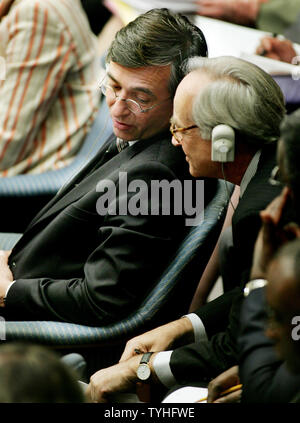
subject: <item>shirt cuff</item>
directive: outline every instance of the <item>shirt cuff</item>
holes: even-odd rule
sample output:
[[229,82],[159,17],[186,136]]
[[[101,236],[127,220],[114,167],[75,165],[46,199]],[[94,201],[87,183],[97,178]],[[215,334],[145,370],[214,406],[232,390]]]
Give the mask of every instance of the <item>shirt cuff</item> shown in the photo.
[[156,354],[153,360],[153,367],[155,371],[156,375],[162,384],[168,388],[170,388],[176,384],[177,383],[171,371],[170,365],[170,361],[171,355],[173,351],[164,351]]
[[193,326],[195,343],[200,342],[207,342],[208,338],[206,332],[205,327],[202,321],[198,315],[194,313],[190,313],[190,314],[183,316],[188,318]]
[[[153,360],[153,365],[156,375],[162,384],[168,388],[170,388],[177,383],[175,378],[172,372],[170,367],[170,363],[171,355],[173,351],[166,351],[160,352],[156,354]],[[204,325],[202,321],[198,315],[194,313],[191,313],[182,317],[188,317],[193,327],[194,333],[194,342],[201,342],[208,341],[208,339]]]
[[5,294],[5,298],[6,298],[11,287],[16,281],[12,281],[14,282],[11,282],[7,289]]

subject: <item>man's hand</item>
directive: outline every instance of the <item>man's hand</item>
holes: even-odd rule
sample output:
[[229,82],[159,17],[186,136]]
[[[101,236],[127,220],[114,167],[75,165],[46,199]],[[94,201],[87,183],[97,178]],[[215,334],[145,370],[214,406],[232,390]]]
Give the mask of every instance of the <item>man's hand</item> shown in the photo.
[[281,40],[277,38],[268,37],[264,37],[261,41],[256,51],[257,54],[276,60],[283,61],[288,63],[292,63],[293,58],[297,56],[296,52],[291,41],[287,40]]
[[3,300],[5,296],[7,289],[13,280],[13,275],[8,265],[8,259],[11,252],[12,251],[6,251],[0,250],[0,306],[4,307],[4,302]]
[[297,237],[297,226],[295,229],[292,224],[282,227],[281,220],[284,208],[287,203],[290,192],[289,188],[285,187],[279,196],[274,199],[267,207],[265,210],[260,213],[262,224],[254,249],[253,261],[250,278],[253,279],[262,278],[266,278],[266,270],[277,249],[284,243],[291,239],[291,234]]
[[238,366],[234,366],[221,374],[211,381],[208,386],[208,395],[207,402],[210,403],[215,402],[219,403],[232,402],[239,402],[241,397],[242,391],[241,389],[223,396],[220,396],[221,393],[230,388],[239,384],[240,383],[238,370]]
[[135,384],[137,380],[137,370],[142,356],[135,356],[126,361],[101,370],[91,376],[89,385],[86,392],[87,400],[91,402],[108,402],[111,395],[114,394],[124,392],[135,392]]
[[194,338],[193,326],[188,318],[182,318],[172,322],[133,338],[127,342],[125,349],[120,359],[120,363],[136,355],[135,349],[143,353],[151,351],[154,352],[164,351],[169,349],[175,345],[177,346],[193,342]]
[[258,14],[261,3],[268,1],[269,0],[203,0],[199,0],[195,2],[198,6],[197,12],[199,15],[244,25],[254,25]]

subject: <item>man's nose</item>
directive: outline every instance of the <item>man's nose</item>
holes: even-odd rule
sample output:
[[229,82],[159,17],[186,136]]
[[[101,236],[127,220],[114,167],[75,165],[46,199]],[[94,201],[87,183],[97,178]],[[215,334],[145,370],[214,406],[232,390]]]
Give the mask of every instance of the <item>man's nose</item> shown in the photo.
[[173,136],[172,135],[172,140],[171,141],[173,145],[173,146],[177,147],[181,146],[181,143]]
[[115,116],[120,116],[129,115],[131,112],[128,107],[127,102],[123,99],[119,97],[118,97],[114,99],[114,101],[110,104],[108,105],[110,109]]

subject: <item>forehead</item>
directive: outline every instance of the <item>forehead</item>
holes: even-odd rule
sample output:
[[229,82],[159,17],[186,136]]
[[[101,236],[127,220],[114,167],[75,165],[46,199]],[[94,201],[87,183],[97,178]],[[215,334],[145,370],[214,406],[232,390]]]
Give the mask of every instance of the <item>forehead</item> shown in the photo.
[[197,95],[198,95],[213,81],[206,72],[200,70],[196,70],[186,75],[179,85],[176,91],[174,101],[174,120],[179,123],[186,123],[192,121],[192,109],[193,103]]
[[154,94],[157,95],[162,92],[163,94],[168,93],[168,87],[170,75],[170,65],[166,66],[150,66],[135,68],[129,68],[121,65],[114,62],[110,62],[107,66],[107,72],[119,83],[125,88],[129,90],[133,90],[139,88],[144,88],[150,91]]

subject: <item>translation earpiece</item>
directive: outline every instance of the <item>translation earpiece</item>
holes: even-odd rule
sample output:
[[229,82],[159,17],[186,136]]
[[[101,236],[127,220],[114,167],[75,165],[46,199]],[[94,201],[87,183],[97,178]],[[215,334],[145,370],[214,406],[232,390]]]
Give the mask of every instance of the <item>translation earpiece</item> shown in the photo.
[[211,160],[219,162],[230,162],[234,161],[235,145],[235,133],[232,127],[224,124],[220,124],[213,128],[212,133],[212,139]]

